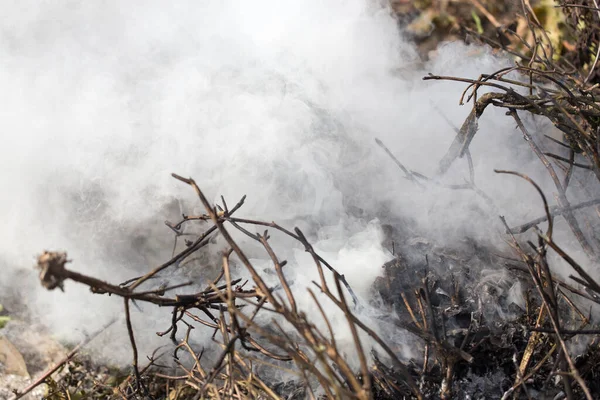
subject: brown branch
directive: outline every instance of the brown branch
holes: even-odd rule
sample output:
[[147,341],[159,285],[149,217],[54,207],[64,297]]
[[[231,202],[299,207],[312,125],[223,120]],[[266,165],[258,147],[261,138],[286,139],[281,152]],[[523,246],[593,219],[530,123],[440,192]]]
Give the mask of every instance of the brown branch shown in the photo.
[[[511,233],[517,234],[524,233],[529,229],[543,222],[547,221],[547,216],[544,216],[531,221],[527,223],[510,229]],[[594,200],[586,201],[570,207],[570,210],[573,211],[592,206],[600,204],[600,199],[596,199]],[[550,215],[554,216],[562,215],[567,211],[559,206],[550,207]]]
[[528,143],[534,152],[543,163],[550,175],[558,191],[559,206],[565,211],[564,216],[568,223],[571,230],[588,256],[593,260],[597,258],[595,249],[591,245],[584,235],[573,213],[572,214],[570,203],[566,196],[564,189],[554,169],[541,150],[528,132],[515,110],[509,110],[509,114],[513,117]]

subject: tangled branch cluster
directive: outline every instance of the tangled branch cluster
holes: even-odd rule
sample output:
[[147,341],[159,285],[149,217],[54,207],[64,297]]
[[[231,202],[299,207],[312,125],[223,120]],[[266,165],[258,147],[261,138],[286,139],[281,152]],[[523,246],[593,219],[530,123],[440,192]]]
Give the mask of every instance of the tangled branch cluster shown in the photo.
[[[370,399],[374,384],[401,394],[411,394],[418,398],[422,396],[412,374],[385,342],[354,314],[359,302],[345,279],[320,256],[314,250],[298,227],[292,232],[276,224],[238,218],[232,216],[243,204],[244,198],[230,210],[223,198],[223,206],[218,209],[210,205],[200,189],[193,180],[174,175],[175,178],[191,186],[206,209],[206,214],[199,216],[185,216],[179,224],[168,224],[179,235],[184,223],[195,220],[211,221],[213,225],[172,259],[142,276],[117,286],[66,269],[67,257],[64,253],[45,252],[38,258],[41,283],[48,289],[60,288],[67,279],[88,285],[94,293],[106,293],[123,297],[125,317],[133,352],[134,378],[127,390],[123,390],[122,396],[149,395],[143,375],[152,367],[153,362],[140,370],[134,329],[131,323],[130,306],[131,301],[142,301],[165,307],[172,307],[172,325],[160,336],[168,334],[177,345],[175,356],[180,351],[187,351],[194,361],[192,366],[179,365],[187,374],[169,378],[183,381],[197,392],[197,397],[256,398],[280,398],[253,370],[253,353],[259,353],[263,359],[294,362],[296,374],[307,382],[300,388],[314,399],[318,396],[311,389],[316,381],[323,393],[332,398]],[[286,261],[279,259],[271,246],[269,232],[253,233],[248,230],[247,225],[265,226],[288,235],[300,243],[311,256],[319,273],[320,281],[314,283],[316,288],[335,304],[344,314],[353,337],[361,368],[361,372],[354,371],[349,360],[339,350],[332,325],[315,293],[309,289],[309,293],[319,310],[327,328],[324,332],[299,308],[284,272]],[[198,293],[169,297],[166,293],[187,284],[141,291],[136,290],[139,286],[167,268],[183,261],[207,244],[210,235],[218,231],[230,247],[223,252],[220,273],[206,289]],[[285,299],[273,293],[276,288],[267,284],[225,227],[226,223],[260,243],[270,258],[279,281],[278,285],[285,294]],[[212,329],[221,336],[222,353],[211,370],[206,370],[202,358],[191,345],[189,339],[193,326],[184,317]],[[387,374],[376,373],[368,363],[366,354],[359,336],[359,331],[365,332],[382,348],[393,366],[387,367],[378,359],[380,366],[386,368]],[[240,279],[233,279],[229,259],[234,253],[253,278],[253,289],[245,289]],[[254,321],[258,313],[267,311],[281,316],[294,330],[284,329],[276,319],[271,327],[262,326]],[[176,335],[180,324],[187,326],[184,340],[178,341]],[[333,273],[333,288],[326,278],[326,269]],[[274,345],[280,352],[270,350]],[[161,373],[155,373],[159,377],[166,377]],[[253,335],[261,336],[260,342]]]

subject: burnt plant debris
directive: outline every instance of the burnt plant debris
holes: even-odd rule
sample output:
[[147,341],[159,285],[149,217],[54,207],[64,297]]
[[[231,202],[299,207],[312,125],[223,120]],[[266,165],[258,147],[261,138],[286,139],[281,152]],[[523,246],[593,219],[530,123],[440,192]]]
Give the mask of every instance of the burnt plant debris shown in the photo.
[[[41,285],[50,290],[61,288],[68,279],[88,286],[95,295],[120,296],[132,354],[131,372],[112,381],[89,378],[98,372],[92,361],[81,362],[80,345],[32,385],[14,394],[18,399],[40,383],[47,383],[49,400],[84,396],[91,398],[248,399],[459,399],[486,398],[509,399],[600,399],[600,326],[592,311],[600,301],[600,283],[595,279],[600,253],[599,230],[600,200],[595,189],[600,181],[600,113],[596,53],[600,12],[595,0],[564,4],[563,32],[581,31],[575,55],[562,56],[570,44],[566,38],[559,43],[548,32],[538,8],[527,1],[518,2],[525,31],[500,24],[486,9],[486,1],[470,1],[497,30],[499,37],[486,37],[484,29],[467,32],[473,37],[515,57],[515,65],[481,77],[428,76],[423,79],[460,81],[467,85],[459,103],[472,103],[472,110],[438,167],[437,176],[429,178],[405,166],[379,139],[377,143],[395,162],[412,185],[440,185],[439,180],[460,157],[469,161],[470,173],[466,183],[449,188],[470,191],[491,203],[491,199],[476,185],[469,145],[477,138],[478,122],[491,106],[504,110],[547,172],[556,189],[555,204],[531,177],[516,171],[495,171],[527,182],[540,194],[541,217],[518,226],[509,226],[501,216],[511,253],[467,239],[459,250],[440,247],[426,237],[398,229],[404,236],[387,235],[395,258],[381,266],[380,278],[373,283],[371,304],[357,296],[342,274],[317,253],[303,232],[270,222],[239,217],[245,198],[230,208],[223,197],[218,205],[211,204],[195,181],[173,174],[174,178],[193,189],[205,211],[200,215],[183,215],[180,221],[166,223],[180,249],[173,257],[145,274],[121,283],[103,281],[69,269],[68,254],[48,251],[38,257]],[[298,294],[272,236],[288,237],[308,253],[318,277],[308,291],[316,312],[310,315],[298,305]],[[137,331],[131,321],[132,308],[141,303],[170,309],[172,323],[157,334],[173,344],[172,350],[159,349],[148,358],[138,352]],[[222,247],[213,281],[198,291],[193,280],[166,285],[153,285],[157,276],[186,265],[201,255],[218,235]],[[362,312],[369,307],[382,311],[374,316],[397,336],[411,338],[412,356],[406,356],[387,336],[373,330]],[[566,252],[554,235],[555,220],[563,218],[586,258],[585,264]],[[527,121],[532,118],[543,119],[560,131],[561,137],[540,138],[530,132]],[[258,267],[247,255],[248,242],[258,246],[271,262],[269,268]],[[567,280],[552,272],[557,258],[571,268]],[[351,333],[352,350],[340,347],[337,330]],[[195,336],[212,333],[212,350],[198,345]],[[343,316],[344,326],[334,325],[325,301]],[[589,197],[575,203],[570,195],[577,184]],[[189,234],[185,227],[194,223],[202,227],[201,234]],[[55,371],[68,371],[58,380]],[[492,280],[488,270],[496,270]]]
[[[114,398],[251,398],[296,399],[309,397],[377,399],[418,398],[525,398],[538,395],[595,398],[600,394],[596,380],[600,359],[597,327],[584,307],[585,302],[599,302],[597,283],[572,259],[578,286],[586,286],[585,290],[551,276],[545,252],[558,247],[549,231],[539,233],[540,243],[526,248],[512,235],[515,255],[500,255],[471,243],[472,248],[461,253],[432,246],[423,260],[399,254],[382,266],[382,278],[377,280],[372,289],[381,299],[378,307],[388,311],[377,317],[412,339],[421,358],[406,359],[358,316],[364,306],[341,275],[315,251],[300,229],[289,230],[275,223],[238,217],[244,198],[230,209],[223,198],[220,206],[212,206],[193,180],[173,175],[194,189],[207,213],[200,215],[185,215],[179,223],[166,223],[179,238],[186,224],[202,222],[206,230],[194,240],[187,240],[184,249],[153,271],[121,284],[113,284],[71,271],[66,253],[45,252],[38,259],[41,283],[49,289],[61,288],[66,279],[88,285],[92,292],[122,297],[133,358],[131,375],[112,387]],[[204,290],[169,296],[169,292],[189,286],[190,282],[152,289],[140,288],[167,268],[174,268],[203,249],[217,231],[225,241],[220,272]],[[297,241],[312,258],[320,279],[309,292],[321,315],[308,315],[297,306],[296,291],[286,278],[286,261],[279,258],[270,241],[273,234],[287,235]],[[157,335],[169,337],[176,347],[173,352],[157,352],[145,362],[137,351],[136,333],[131,322],[131,304],[145,302],[172,309],[172,324]],[[230,232],[233,228],[260,244],[271,259],[276,282],[255,267]],[[205,359],[205,349],[195,347],[193,337],[197,330],[213,330],[214,345],[218,350],[214,357]],[[317,293],[324,294],[345,316],[347,327],[333,326]],[[336,329],[350,329],[357,356],[349,356],[336,342]],[[483,264],[505,269],[504,278],[484,283],[480,275]],[[526,300],[522,308],[506,295],[510,285],[522,284]],[[53,396],[62,396],[77,385],[57,382],[45,375]],[[272,380],[277,370],[291,374],[287,380]],[[244,267],[253,282],[234,277]],[[275,316],[268,324],[256,317],[266,312]],[[422,246],[427,239],[410,240],[405,246]],[[75,350],[56,369],[70,362]],[[107,390],[106,385],[98,385],[97,390]],[[321,327],[315,321],[324,320]]]

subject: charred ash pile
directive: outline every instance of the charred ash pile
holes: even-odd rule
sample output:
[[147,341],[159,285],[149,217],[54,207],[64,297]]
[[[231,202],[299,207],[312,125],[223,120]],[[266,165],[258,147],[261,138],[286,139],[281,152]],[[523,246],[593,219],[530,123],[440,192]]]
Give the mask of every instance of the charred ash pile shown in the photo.
[[[152,399],[302,399],[306,398],[357,399],[600,399],[600,327],[597,320],[597,306],[600,302],[600,283],[595,279],[600,251],[598,239],[600,201],[590,188],[588,200],[572,205],[568,195],[574,181],[584,174],[591,187],[600,183],[600,90],[590,80],[593,74],[579,74],[554,59],[542,26],[533,18],[527,18],[533,41],[518,55],[516,65],[477,78],[430,75],[423,79],[460,81],[467,85],[460,102],[472,102],[473,108],[438,167],[441,175],[459,158],[470,160],[469,146],[478,129],[478,121],[489,107],[501,108],[512,119],[556,186],[556,205],[551,206],[546,195],[532,178],[515,171],[496,171],[528,182],[539,194],[544,216],[523,226],[511,227],[504,220],[506,245],[495,247],[467,239],[459,249],[440,248],[432,238],[403,229],[408,220],[389,227],[386,243],[395,258],[384,264],[367,301],[357,296],[344,277],[317,252],[300,228],[289,229],[274,222],[242,218],[244,197],[232,206],[222,199],[219,205],[211,204],[194,180],[173,174],[174,178],[193,189],[205,211],[199,215],[184,215],[180,221],[167,223],[181,246],[171,259],[144,274],[122,283],[108,282],[70,270],[67,253],[45,252],[38,259],[41,284],[49,290],[61,288],[68,279],[88,286],[93,294],[122,297],[124,318],[132,351],[132,370],[107,390],[108,385],[73,375],[67,383],[54,382],[50,376],[61,367],[71,364],[80,347],[31,386],[14,394],[18,399],[43,382],[53,382],[48,399],[62,399],[81,392],[83,380],[87,398]],[[171,324],[157,334],[173,344],[173,350],[155,352],[149,360],[139,353],[134,326],[131,321],[132,307],[142,302],[171,310]],[[200,255],[218,234],[221,245],[214,280],[200,291],[184,291],[192,282],[153,287],[154,278]],[[309,255],[318,277],[307,290],[316,311],[309,314],[299,306],[298,293],[272,240],[275,235],[289,238]],[[533,115],[551,122],[561,132],[563,139],[545,138],[560,151],[550,154],[528,130],[524,118]],[[585,268],[554,239],[554,220],[564,220],[589,261]],[[380,311],[374,316],[398,335],[410,338],[411,355],[398,349],[397,345],[363,318],[366,307]],[[407,179],[417,185],[440,184],[402,164],[380,140],[376,142],[393,160]],[[267,271],[257,266],[236,234],[260,247],[271,263]],[[212,333],[213,354],[195,345],[194,336],[199,330]],[[570,267],[566,280],[552,272],[557,259]],[[486,199],[472,178],[456,190],[471,190]],[[187,236],[185,226],[201,222],[202,234]],[[341,346],[338,336],[343,331],[351,337],[351,349]],[[343,317],[335,325],[325,300]]]
[[[417,377],[421,378],[421,388],[425,398],[505,398],[560,398],[564,393],[561,387],[550,385],[549,377],[556,374],[556,364],[549,361],[558,348],[555,338],[546,335],[553,330],[550,323],[540,324],[540,318],[544,318],[543,301],[539,295],[526,267],[518,260],[472,244],[472,251],[462,248],[461,257],[454,251],[432,248],[423,259],[408,259],[400,255],[383,266],[384,274],[375,283],[374,288],[381,296],[382,305],[397,318],[394,322],[398,327],[420,338],[419,348],[423,353],[423,360],[410,362]],[[583,329],[597,326],[582,310],[585,305],[600,300],[593,291],[581,291],[559,279],[553,278],[559,298],[557,308],[560,315],[562,330],[574,333],[564,338],[580,348],[574,356],[577,365],[586,365],[586,380],[594,397],[600,388],[594,381],[599,366],[597,362],[587,363],[599,356],[597,336],[578,337],[575,333],[594,335],[599,331],[592,329]],[[411,241],[422,250],[424,239]],[[520,302],[514,290],[523,296]],[[416,254],[410,248],[406,254]],[[515,378],[520,376],[527,378],[521,381]],[[440,392],[446,387],[447,393]]]

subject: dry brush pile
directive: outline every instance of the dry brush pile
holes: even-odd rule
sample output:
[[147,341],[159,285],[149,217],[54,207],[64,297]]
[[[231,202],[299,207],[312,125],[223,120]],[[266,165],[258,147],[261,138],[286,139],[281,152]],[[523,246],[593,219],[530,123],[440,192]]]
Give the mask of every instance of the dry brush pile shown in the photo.
[[[425,80],[453,80],[469,84],[459,102],[472,102],[473,108],[439,166],[438,175],[442,176],[459,157],[471,162],[469,146],[478,131],[478,121],[491,106],[505,110],[548,173],[556,189],[554,207],[535,181],[518,171],[496,171],[528,181],[539,194],[545,216],[517,227],[506,226],[506,238],[514,253],[499,255],[493,250],[475,246],[463,269],[443,274],[446,254],[422,254],[425,262],[417,265],[400,253],[382,268],[383,277],[372,288],[391,311],[387,319],[404,335],[411,335],[423,357],[406,359],[359,316],[362,305],[342,275],[315,251],[300,229],[289,230],[275,223],[237,217],[245,199],[230,208],[223,198],[219,206],[211,205],[194,180],[172,175],[195,191],[206,212],[201,215],[184,215],[180,222],[167,224],[178,238],[183,237],[183,225],[203,221],[204,233],[186,241],[185,249],[146,274],[120,284],[109,283],[70,270],[65,253],[46,252],[37,260],[42,284],[48,289],[61,288],[66,279],[86,285],[95,293],[121,297],[133,358],[131,375],[111,387],[110,396],[123,399],[144,398],[194,399],[207,398],[265,399],[334,398],[342,399],[455,398],[543,398],[592,399],[600,397],[600,329],[591,309],[600,303],[600,285],[596,279],[599,255],[600,201],[590,187],[588,199],[573,205],[568,196],[578,176],[592,177],[585,182],[600,183],[600,90],[595,82],[596,57],[577,67],[566,57],[556,57],[554,44],[527,1],[521,2],[529,34],[525,39],[509,29],[501,32],[522,44],[517,48],[504,48],[517,58],[514,66],[476,78],[429,75]],[[185,289],[191,282],[151,289],[139,289],[158,274],[195,256],[218,234],[224,240],[218,277],[202,291],[169,296],[174,289]],[[158,335],[169,336],[175,345],[174,353],[140,362],[130,308],[137,301],[172,309],[171,325]],[[273,234],[288,236],[301,245],[311,257],[320,278],[308,292],[321,315],[309,315],[299,307],[293,285],[286,276],[286,261],[280,258],[270,239]],[[525,308],[502,305],[514,317],[495,320],[485,307],[491,301],[499,304],[503,301],[482,289],[472,261],[505,268],[511,278],[525,286]],[[231,233],[235,229],[260,245],[270,260],[278,284],[268,284],[263,271],[256,268]],[[562,217],[587,258],[585,268],[554,239],[554,220]],[[563,134],[563,139],[545,138],[560,150],[552,153],[528,129],[525,118],[539,118],[549,121]],[[208,362],[191,339],[197,329],[211,331],[219,354]],[[586,11],[581,17],[599,33],[600,10],[594,2],[568,5]],[[438,184],[399,162],[382,142],[378,141],[414,185]],[[333,326],[319,298],[323,295],[345,316],[346,326]],[[563,260],[573,270],[568,281],[554,276],[550,253]],[[355,359],[338,346],[335,334],[348,329],[353,339]],[[73,395],[72,385],[53,382],[50,399],[66,398]],[[280,370],[292,377],[287,382],[275,382],[257,371]],[[486,195],[476,186],[472,165],[470,180],[455,190],[469,189],[486,199]],[[230,266],[233,257],[252,278],[243,282]],[[99,398],[108,396],[105,387],[96,382],[86,393]],[[257,316],[270,313],[274,316],[268,325],[257,322]],[[176,366],[163,367],[160,357],[170,357]],[[40,382],[76,355],[78,348]],[[534,231],[536,240],[524,239],[523,233]],[[486,42],[502,49],[503,45],[488,38]]]

